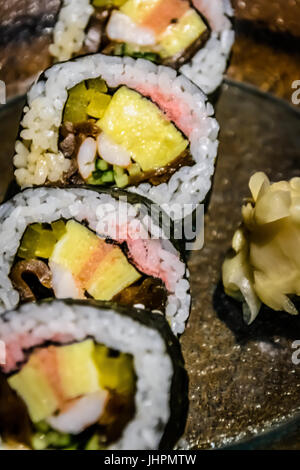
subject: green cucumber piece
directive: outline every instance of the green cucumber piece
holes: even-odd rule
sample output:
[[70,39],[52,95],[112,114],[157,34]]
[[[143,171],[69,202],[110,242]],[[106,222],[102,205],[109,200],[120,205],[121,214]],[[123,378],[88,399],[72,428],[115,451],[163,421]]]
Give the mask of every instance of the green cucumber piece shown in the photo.
[[129,183],[129,177],[128,175],[123,168],[118,166],[114,165],[113,170],[114,174],[114,178],[117,186],[120,188],[122,188],[128,185]]
[[[101,176],[95,176],[93,175],[88,178],[87,183],[91,185],[99,185],[103,184],[102,179],[102,174],[104,173],[101,173]],[[95,173],[100,174],[97,172],[93,172]]]
[[123,188],[127,186],[129,183],[129,176],[127,174],[123,174],[125,175],[115,177],[115,179],[116,183],[119,188]]
[[120,177],[118,176],[123,176],[125,172],[125,171],[122,167],[115,165],[114,164],[113,169],[115,176]]
[[159,62],[160,57],[159,54],[150,51],[146,51],[138,50],[133,46],[127,43],[126,42],[123,46],[121,55],[127,55],[132,57],[136,59],[140,58],[148,60],[154,62]]
[[113,183],[114,181],[115,180],[113,171],[107,171],[103,173],[102,177],[102,181],[105,183]]
[[47,433],[50,429],[50,427],[46,421],[41,421],[34,424],[34,425],[36,429],[39,433]]
[[139,164],[137,163],[133,163],[127,168],[128,174],[129,172],[130,177],[134,177],[139,175],[142,172]]
[[99,445],[99,439],[96,433],[95,435],[93,435],[87,443],[85,447],[85,450],[101,450],[101,447]]
[[97,159],[95,164],[96,170],[105,171],[107,171],[109,168],[109,164],[105,161],[102,159]]
[[53,431],[51,431],[46,435],[46,439],[48,443],[48,445],[57,448],[57,447],[61,448],[69,446],[71,443],[71,436],[67,434],[64,434]]
[[46,435],[43,433],[36,433],[32,436],[31,441],[31,446],[33,450],[43,450],[47,448],[48,446],[48,441]]

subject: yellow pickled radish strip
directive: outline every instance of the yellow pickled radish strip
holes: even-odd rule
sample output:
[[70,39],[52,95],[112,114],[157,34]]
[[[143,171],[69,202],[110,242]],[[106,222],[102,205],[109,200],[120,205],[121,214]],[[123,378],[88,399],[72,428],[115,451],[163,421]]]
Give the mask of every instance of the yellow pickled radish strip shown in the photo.
[[87,85],[88,89],[91,89],[102,93],[106,93],[108,90],[105,80],[104,80],[100,78],[95,78],[97,79],[91,79],[87,80]]
[[63,220],[59,220],[55,222],[54,222],[51,224],[52,230],[57,240],[59,240],[66,232],[66,224]]
[[40,233],[36,230],[35,230],[33,226],[29,226],[26,230],[23,236],[21,244],[17,254],[18,257],[26,259],[30,259],[35,257],[35,251],[37,246],[40,239]]
[[47,379],[47,377],[43,371],[38,357],[32,355],[27,364],[23,367],[21,371],[9,378],[8,382],[10,386],[23,400],[26,404],[30,417],[33,422],[38,422],[53,414],[59,408],[59,401],[54,390],[52,388]]
[[65,225],[64,221],[58,221],[51,224],[51,229],[45,228],[40,224],[34,224],[28,227],[25,232],[22,240],[21,245],[18,251],[18,257],[26,259],[30,259],[38,257],[48,259],[51,255],[53,251],[55,244],[64,233],[65,231]]
[[133,392],[134,388],[134,381],[135,377],[132,357],[126,354],[121,354],[117,357],[109,357],[109,350],[104,346],[96,344],[94,356],[99,371],[100,383],[103,388],[107,389],[114,390],[121,394],[129,394]]
[[88,120],[89,116],[99,119],[103,114],[110,100],[110,96],[106,94],[107,88],[105,81],[99,78],[100,79],[92,79],[87,81],[87,85],[83,81],[71,89],[70,88],[68,99],[65,106],[63,121],[66,122],[78,123]]
[[123,85],[114,95],[103,117],[98,123],[99,127],[118,144],[127,150],[133,160],[139,164],[143,171],[151,171],[166,166],[178,157],[188,147],[188,142],[172,123],[167,120],[160,109],[153,103],[149,100],[143,97],[137,92],[129,89]]
[[36,257],[39,257],[48,259],[51,255],[57,240],[56,239],[55,235],[50,231],[45,231],[41,236],[35,252]]
[[93,0],[92,4],[96,7],[105,7],[114,6],[118,7],[122,5],[127,1],[125,0]]
[[91,279],[87,288],[88,293],[93,296],[97,300],[101,300],[106,301],[110,300],[121,291],[135,282],[141,277],[140,273],[129,263],[119,247],[115,247],[104,259]]
[[87,89],[84,82],[82,82],[71,89],[69,92],[68,100],[67,100],[64,111],[63,120],[65,122],[70,122],[74,123],[86,121],[87,117],[86,109],[90,101],[90,97]]
[[87,114],[94,118],[98,119],[102,118],[111,100],[111,96],[103,93],[97,92],[96,91],[87,108]]

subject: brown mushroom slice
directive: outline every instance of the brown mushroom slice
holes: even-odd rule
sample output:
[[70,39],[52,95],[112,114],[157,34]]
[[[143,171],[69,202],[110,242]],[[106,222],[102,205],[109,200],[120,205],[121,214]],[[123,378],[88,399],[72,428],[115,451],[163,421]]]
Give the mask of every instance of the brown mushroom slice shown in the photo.
[[145,278],[141,284],[131,286],[125,289],[113,298],[113,301],[123,306],[129,307],[133,307],[135,305],[140,304],[144,305],[147,309],[164,311],[167,303],[167,292],[161,280],[153,278]]
[[29,301],[35,301],[36,297],[34,293],[32,288],[27,281],[26,277],[34,277],[44,288],[48,289],[52,289],[52,275],[50,270],[46,263],[40,260],[36,259],[30,259],[17,262],[16,264],[12,269],[10,275],[11,280],[15,289],[17,289],[20,295],[21,300],[26,302]]

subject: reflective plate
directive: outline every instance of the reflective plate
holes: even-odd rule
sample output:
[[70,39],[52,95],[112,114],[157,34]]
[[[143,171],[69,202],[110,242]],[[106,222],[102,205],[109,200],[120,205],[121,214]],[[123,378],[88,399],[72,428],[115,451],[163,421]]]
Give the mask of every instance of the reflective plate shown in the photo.
[[[221,266],[235,229],[239,223],[242,199],[249,195],[247,184],[252,173],[259,170],[265,171],[271,180],[288,179],[299,175],[300,149],[300,113],[281,102],[245,86],[240,86],[228,81],[223,87],[216,107],[218,120],[221,126],[220,149],[213,189],[205,221],[205,248],[199,252],[192,252],[189,259],[193,299],[193,309],[187,329],[182,338],[183,349],[190,378],[190,413],[185,435],[180,445],[189,448],[215,448],[237,443],[243,447],[256,447],[269,445],[294,429],[298,424],[297,414],[300,410],[300,366],[292,363],[293,341],[300,340],[300,319],[264,308],[252,326],[248,327],[243,324],[240,304],[225,296],[220,281]],[[0,109],[0,169],[1,173],[0,194],[4,195],[12,176],[11,158],[18,126],[18,121],[24,101],[19,99]]]

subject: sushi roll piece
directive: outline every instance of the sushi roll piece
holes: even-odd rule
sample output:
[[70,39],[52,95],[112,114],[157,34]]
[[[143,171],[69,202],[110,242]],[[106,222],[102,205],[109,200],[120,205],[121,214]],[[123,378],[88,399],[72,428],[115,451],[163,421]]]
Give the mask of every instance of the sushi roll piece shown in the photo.
[[68,0],[64,0],[54,29],[53,40],[50,51],[56,61],[66,60],[84,53],[102,52],[108,54],[144,58],[159,64],[168,65],[183,72],[206,93],[212,93],[221,84],[234,38],[230,17],[234,15],[229,0]]
[[187,79],[169,68],[155,65],[148,61],[105,56],[96,54],[55,65],[44,73],[29,93],[21,125],[20,137],[16,144],[16,154],[14,158],[16,180],[21,188],[46,184],[88,184],[100,187],[110,186],[122,188],[146,197],[158,204],[175,220],[191,214],[198,204],[204,200],[210,188],[218,145],[217,137],[219,128],[217,121],[213,117],[214,111],[204,94]]
[[0,340],[4,343],[5,363],[0,366],[0,434],[2,441],[1,447],[7,449],[140,450],[172,449],[184,430],[188,405],[187,393],[188,383],[179,344],[163,317],[144,311],[127,310],[108,304],[56,300],[39,304],[24,305],[18,310],[11,311],[0,318]]
[[223,265],[223,284],[227,294],[243,303],[243,311],[245,323],[251,324],[257,316],[263,304],[276,311],[284,311],[295,316],[299,313],[296,300],[300,295],[300,177],[295,177],[288,181],[270,182],[266,174],[259,172],[251,176],[249,184],[251,196],[242,209],[243,222],[234,235],[232,242],[232,248]]
[[[139,307],[159,312],[166,317],[176,335],[183,333],[190,310],[190,287],[187,279],[188,272],[179,250],[171,241],[164,227],[160,226],[155,215],[139,196],[131,195],[132,203],[123,193],[120,197],[115,192],[100,193],[94,190],[79,188],[37,188],[25,190],[0,207],[0,257],[1,263],[0,286],[0,313],[17,307],[20,302],[32,302],[47,298],[94,299],[104,301],[112,301],[127,307]],[[172,234],[172,228],[166,226],[170,220],[167,216],[163,223]]]

